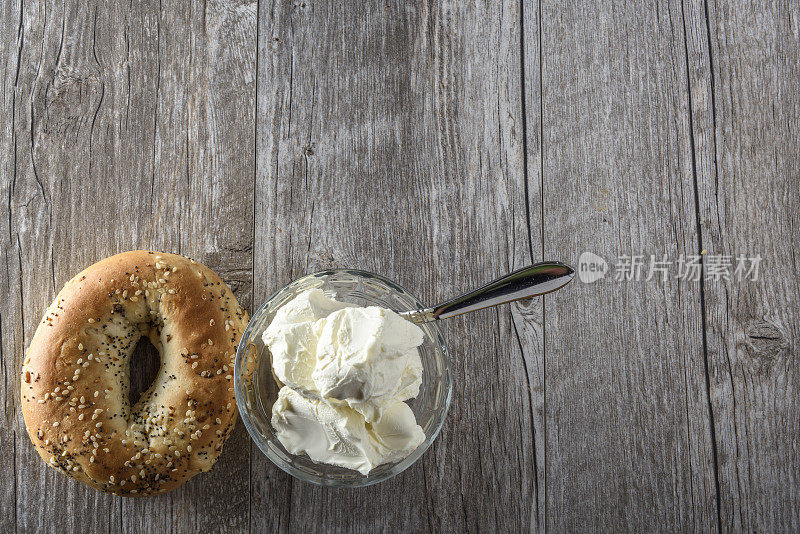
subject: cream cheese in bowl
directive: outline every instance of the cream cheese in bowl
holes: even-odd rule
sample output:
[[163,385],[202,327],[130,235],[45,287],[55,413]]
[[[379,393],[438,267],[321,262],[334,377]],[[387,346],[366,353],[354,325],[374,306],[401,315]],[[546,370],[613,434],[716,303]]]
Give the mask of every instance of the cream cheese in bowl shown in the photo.
[[[452,395],[452,375],[446,343],[438,321],[417,325],[424,333],[422,343],[411,351],[395,350],[387,375],[397,376],[397,368],[402,368],[400,387],[392,387],[392,381],[380,377],[372,378],[367,364],[381,354],[378,348],[396,347],[395,337],[389,336],[387,343],[371,345],[359,351],[351,350],[353,345],[337,334],[336,350],[328,350],[329,369],[318,375],[320,386],[315,382],[316,357],[322,331],[314,331],[317,321],[343,309],[365,310],[373,306],[398,312],[425,308],[425,304],[399,285],[377,274],[349,269],[332,269],[303,276],[277,290],[253,313],[238,348],[233,373],[237,405],[244,425],[256,445],[274,465],[302,481],[332,487],[364,487],[384,481],[401,473],[423,458],[443,428]],[[373,316],[342,318],[341,325],[355,322],[372,324],[374,332],[383,339],[386,324],[397,326],[393,315],[387,313],[388,319]],[[417,342],[413,329],[397,337],[409,348]],[[324,462],[324,457],[335,453],[348,467]],[[323,399],[320,388],[324,388],[323,379],[338,398]],[[276,404],[288,422],[273,421],[273,408]],[[329,379],[340,375],[332,372],[340,367],[345,380]],[[265,343],[264,334],[274,321],[275,325]],[[390,397],[411,397],[403,401],[388,402]],[[417,360],[418,355],[422,370],[415,369]],[[409,451],[423,434],[423,441]],[[331,332],[343,330],[331,324]],[[381,417],[370,416],[369,412],[379,412]],[[354,416],[343,420],[342,413]],[[372,364],[371,369],[387,369]]]
[[272,371],[282,386],[272,409],[271,421],[278,440],[291,454],[305,454],[314,461],[355,470],[365,475],[378,465],[403,459],[425,441],[425,433],[417,423],[413,412],[405,402],[419,395],[423,368],[417,348],[423,343],[424,331],[391,310],[375,306],[361,307],[327,298],[321,289],[312,289],[299,294],[279,309],[261,337],[272,354]]

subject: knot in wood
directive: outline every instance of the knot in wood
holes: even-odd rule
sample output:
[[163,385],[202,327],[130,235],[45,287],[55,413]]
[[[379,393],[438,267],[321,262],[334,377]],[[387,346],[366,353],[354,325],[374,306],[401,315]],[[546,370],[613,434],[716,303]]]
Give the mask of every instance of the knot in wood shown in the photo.
[[788,356],[789,341],[784,329],[776,322],[768,320],[754,320],[746,329],[746,351],[760,372],[765,372],[780,361],[785,360]]

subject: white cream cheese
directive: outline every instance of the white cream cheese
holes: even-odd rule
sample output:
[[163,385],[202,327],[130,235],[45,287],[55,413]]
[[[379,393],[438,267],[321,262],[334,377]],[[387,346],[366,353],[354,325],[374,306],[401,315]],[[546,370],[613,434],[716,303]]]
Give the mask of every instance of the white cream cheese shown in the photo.
[[327,317],[331,313],[351,305],[326,298],[321,290],[316,289],[302,293],[280,308],[262,336],[264,343],[269,347],[272,354],[272,364],[275,375],[283,384],[310,391],[318,392],[311,376],[316,363],[316,355],[317,335],[315,331],[316,322]]
[[420,328],[390,310],[376,307],[358,308],[352,307],[332,312],[319,327],[316,356],[317,360],[312,376],[315,385],[322,397],[341,400],[363,415],[368,422],[375,422],[379,420],[384,409],[395,402],[415,397],[418,393],[421,382],[422,366],[417,348],[422,342],[424,334]]
[[363,308],[329,299],[318,288],[302,293],[280,309],[262,337],[272,353],[274,374],[284,385],[273,408],[272,423],[282,444],[293,454],[306,453],[315,461],[351,468],[366,474],[375,466],[405,457],[421,443],[425,437],[410,408],[403,402],[418,395],[422,377],[422,366],[417,348],[423,341],[423,331],[391,310],[377,307]]
[[425,436],[408,405],[403,402],[395,403],[385,411],[379,423],[369,425],[359,413],[345,405],[329,404],[324,400],[305,395],[285,385],[279,392],[278,399],[273,407],[272,424],[281,443],[292,454],[306,454],[314,461],[356,470],[365,475],[378,465],[400,459],[408,455],[424,440]]

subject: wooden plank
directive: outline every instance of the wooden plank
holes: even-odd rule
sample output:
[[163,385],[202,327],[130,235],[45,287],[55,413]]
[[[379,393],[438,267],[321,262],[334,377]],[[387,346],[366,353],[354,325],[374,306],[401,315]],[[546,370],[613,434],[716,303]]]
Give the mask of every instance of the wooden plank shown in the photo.
[[[192,5],[126,4],[114,7],[101,3],[46,7],[36,3],[24,6],[23,45],[14,119],[16,178],[10,183],[10,237],[20,243],[19,267],[10,273],[21,273],[25,341],[30,339],[41,312],[64,282],[82,267],[109,254],[132,248],[153,248],[192,254],[220,271],[246,305],[251,301],[253,145],[255,51],[247,52],[244,43],[255,43],[255,10],[252,3],[210,3],[204,7],[199,2]],[[148,499],[119,499],[91,490],[47,468],[30,445],[20,416],[16,416],[17,462],[25,471],[17,474],[17,529],[26,532],[58,525],[68,531],[244,530],[248,521],[248,465],[239,458],[250,449],[240,428],[214,472],[197,477],[180,491]],[[67,506],[52,506],[52,496],[57,494]],[[21,360],[22,336],[17,347],[17,368]],[[17,371],[9,390],[18,390]]]
[[[540,6],[522,1],[520,5],[520,73],[522,77],[523,131],[525,189],[523,195],[525,206],[525,224],[527,228],[531,261],[555,260],[570,263],[572,259],[560,251],[554,256],[544,256],[544,218],[542,133],[543,129],[542,100],[542,83]],[[518,303],[511,306],[514,331],[523,359],[530,398],[531,425],[533,429],[535,496],[531,504],[532,530],[545,532],[547,524],[547,487],[546,391],[546,357],[544,341],[546,296],[527,303]],[[563,295],[555,295],[554,298],[570,298]],[[563,290],[571,291],[571,287]]]
[[[187,210],[182,219],[181,252],[202,261],[217,272],[233,289],[242,306],[251,309],[252,299],[253,261],[255,150],[256,26],[257,12],[256,1],[231,2],[213,1],[195,3],[189,10],[185,21],[165,18],[163,27],[168,27],[188,45],[186,79],[176,85],[175,90],[186,90],[186,119],[173,134],[186,139],[189,183],[186,202]],[[184,511],[174,508],[172,528],[179,532],[247,532],[249,527],[250,489],[250,439],[241,420],[225,445],[224,452],[212,472],[194,478],[176,491],[172,501],[184,503],[189,509]],[[182,45],[173,51],[168,46],[161,64],[168,60],[176,72],[182,69]],[[181,0],[162,6],[162,13],[181,17],[184,4]]]
[[[113,85],[121,95],[112,107],[120,118],[118,144],[137,147],[135,155],[122,151],[120,162],[131,162],[132,174],[143,181],[132,189],[144,212],[140,220],[137,216],[137,233],[144,233],[146,242],[154,243],[150,247],[173,252],[181,252],[183,241],[181,233],[182,222],[188,209],[188,146],[186,132],[185,89],[180,85],[184,80],[186,52],[183,48],[184,66],[177,68],[167,54],[176,47],[172,43],[180,40],[182,27],[168,32],[165,27],[164,15],[158,2],[132,3],[129,10],[121,9],[121,21],[113,10],[104,10],[100,25],[103,41],[114,44],[107,49],[109,67],[114,64],[114,58],[120,67],[114,70]],[[175,492],[144,499],[126,499],[120,504],[121,524],[113,529],[122,532],[171,531],[176,514],[175,508],[190,513]]]
[[[273,3],[269,6],[260,1],[258,8],[256,128],[256,177],[254,189],[253,289],[253,303],[255,309],[283,284],[291,279],[291,263],[288,258],[290,249],[291,228],[301,223],[291,213],[290,205],[296,198],[290,192],[291,182],[277,180],[279,148],[286,134],[292,99],[292,79],[293,61],[290,20],[293,6],[283,2]],[[249,531],[254,532],[288,532],[292,501],[292,479],[273,465],[252,442],[250,448],[250,472],[251,486]],[[278,187],[284,188],[279,196]]]
[[[717,526],[714,460],[705,385],[699,284],[674,280],[616,281],[608,277],[591,285],[578,283],[569,292],[547,299],[545,310],[546,499],[548,528],[555,531],[610,530],[711,530]],[[666,254],[675,262],[680,255],[700,252],[695,224],[687,80],[680,5],[668,4],[638,9],[617,8],[601,1],[578,5],[556,4],[542,5],[541,17],[544,238],[545,257],[594,252],[613,264],[621,254]]]
[[[21,276],[16,236],[11,232],[11,202],[5,201],[0,208],[0,371],[2,378],[0,385],[0,396],[3,400],[0,418],[0,507],[0,532],[15,532],[17,511],[16,493],[17,451],[17,400],[19,396],[17,389],[19,370],[18,362],[22,361],[22,343],[24,334],[22,325]],[[0,89],[2,93],[0,104],[0,168],[5,179],[0,180],[0,198],[11,199],[10,192],[16,179],[15,144],[15,119],[17,71],[19,63],[19,48],[22,44],[21,25],[21,6],[15,2],[6,2],[0,8],[0,34],[6,37],[0,42]]]
[[800,433],[800,360],[800,313],[796,299],[800,291],[797,273],[800,267],[795,249],[800,207],[797,186],[800,170],[797,157],[800,152],[800,93],[796,82],[800,79],[800,6],[791,2],[763,5],[738,4],[723,7],[693,2],[687,6],[686,19],[698,188],[698,222],[701,227],[707,275],[713,256],[730,255],[735,271],[738,256],[762,256],[759,279],[706,280],[704,285],[708,358],[720,472],[721,528],[740,531],[795,531],[800,530],[798,437]]
[[[106,96],[93,48],[94,6],[77,9],[71,6],[30,3],[23,6],[19,73],[15,89],[14,126],[16,175],[10,186],[10,231],[17,243],[22,302],[21,323],[24,333],[15,352],[17,369],[21,364],[22,346],[30,340],[43,311],[61,287],[77,270],[96,259],[98,249],[113,245],[101,236],[108,223],[102,215],[115,212],[121,191],[106,180],[101,181],[95,142],[105,134],[105,123],[94,120]],[[31,446],[20,413],[16,419],[16,448],[18,469],[16,475],[16,529],[23,532],[36,531],[57,525],[66,531],[100,531],[120,521],[118,501],[71,480],[47,467]],[[9,389],[18,398],[18,375],[16,371]],[[54,506],[54,497],[73,506]]]
[[[520,13],[515,3],[440,2],[431,5],[311,4],[282,2],[261,4],[259,37],[258,136],[255,297],[257,302],[296,277],[326,267],[355,267],[381,273],[400,282],[429,302],[448,297],[531,260],[525,202],[520,59]],[[535,370],[524,371],[538,360],[534,342],[521,354],[508,307],[450,320],[444,326],[453,355],[455,388],[452,408],[444,432],[423,459],[401,476],[364,491],[333,492],[289,480],[259,455],[253,455],[253,530],[300,529],[345,531],[400,530],[528,530],[535,519],[535,449],[532,425],[540,415]],[[536,339],[541,302],[518,309],[513,321],[525,343]],[[539,202],[535,188],[530,199]]]

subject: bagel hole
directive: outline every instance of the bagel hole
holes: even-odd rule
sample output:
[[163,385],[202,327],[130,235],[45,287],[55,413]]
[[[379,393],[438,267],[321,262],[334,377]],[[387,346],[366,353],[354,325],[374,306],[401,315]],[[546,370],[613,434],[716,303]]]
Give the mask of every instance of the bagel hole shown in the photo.
[[129,378],[130,383],[129,396],[130,407],[133,407],[139,400],[141,396],[153,383],[157,377],[160,366],[160,355],[158,349],[153,345],[148,337],[142,335],[130,357]]

